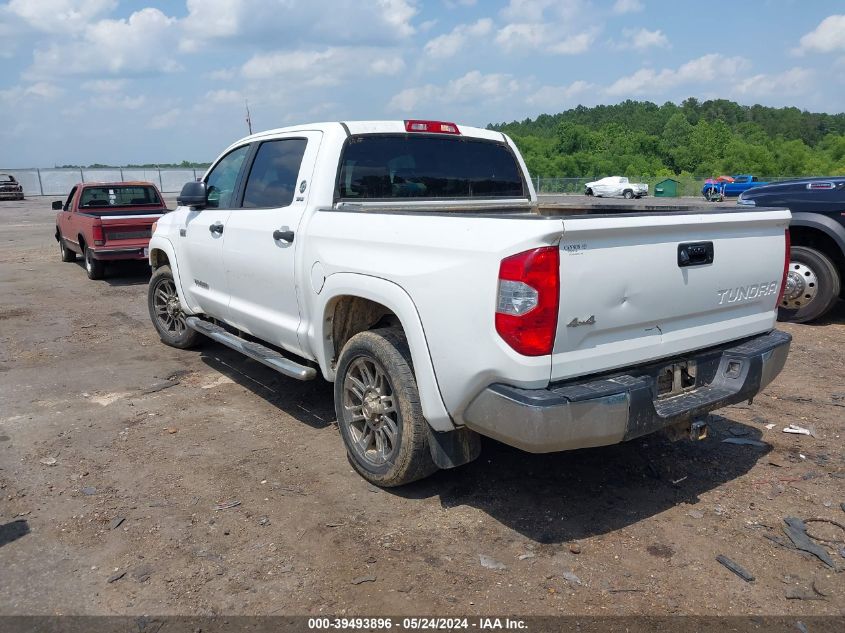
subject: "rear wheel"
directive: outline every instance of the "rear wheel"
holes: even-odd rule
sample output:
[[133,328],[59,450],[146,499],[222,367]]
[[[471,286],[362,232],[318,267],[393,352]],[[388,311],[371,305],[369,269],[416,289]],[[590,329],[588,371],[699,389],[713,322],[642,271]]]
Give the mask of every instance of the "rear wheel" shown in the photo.
[[76,261],[76,253],[68,248],[63,238],[59,237],[59,241],[61,260],[63,262],[72,262]]
[[705,191],[705,197],[708,201],[713,202],[720,201],[722,200],[722,196],[718,189],[710,188]]
[[788,270],[786,288],[778,313],[779,320],[801,323],[807,322],[820,318],[831,308],[840,294],[841,282],[839,272],[831,260],[822,252],[808,247],[794,246],[791,250],[790,262]]
[[358,473],[373,484],[385,487],[400,486],[423,478],[438,470],[431,457],[428,424],[423,416],[408,345],[402,331],[397,328],[384,328],[360,333],[351,338],[341,353],[334,387],[335,405],[339,428],[351,463]]
[[194,346],[199,342],[200,334],[187,326],[185,315],[181,307],[175,283],[170,267],[165,265],[158,268],[151,277],[148,288],[148,310],[153,324],[163,343],[181,349],[186,349]]
[[105,266],[103,262],[94,258],[93,253],[89,248],[85,247],[83,253],[84,261],[87,274],[89,279],[96,280],[103,279],[105,271]]

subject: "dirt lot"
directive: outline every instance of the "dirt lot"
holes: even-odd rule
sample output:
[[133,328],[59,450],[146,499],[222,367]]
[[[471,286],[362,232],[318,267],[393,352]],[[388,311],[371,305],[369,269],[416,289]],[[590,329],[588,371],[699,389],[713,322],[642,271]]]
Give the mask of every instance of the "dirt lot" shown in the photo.
[[[400,490],[384,491],[365,484],[348,466],[334,420],[330,385],[323,382],[295,383],[210,341],[197,351],[180,351],[161,345],[149,323],[144,302],[148,275],[143,267],[113,267],[106,281],[89,281],[80,265],[60,263],[48,199],[0,204],[0,614],[491,614],[845,614],[845,576],[784,545],[783,517],[845,519],[845,443],[841,424],[845,413],[845,304],[824,322],[810,326],[783,326],[796,337],[786,370],[753,404],[730,407],[711,419],[710,439],[693,444],[654,436],[619,446],[543,456],[529,455],[488,440],[479,461]],[[822,543],[839,569],[845,566],[844,533],[825,523],[810,523],[810,532],[839,542]],[[722,553],[757,577],[747,583],[715,561]],[[815,438],[782,433],[790,422],[814,429]],[[762,440],[764,446],[724,444],[726,437]]]

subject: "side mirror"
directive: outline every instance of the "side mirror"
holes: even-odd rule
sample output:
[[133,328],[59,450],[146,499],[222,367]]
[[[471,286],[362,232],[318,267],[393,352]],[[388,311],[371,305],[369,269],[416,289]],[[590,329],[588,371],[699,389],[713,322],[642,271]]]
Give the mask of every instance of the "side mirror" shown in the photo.
[[181,206],[188,206],[200,209],[205,208],[207,204],[207,191],[205,182],[196,182],[192,181],[184,184],[181,192],[177,199],[177,203]]
[[58,211],[63,209],[63,202],[61,201],[53,201],[52,204],[52,210]]

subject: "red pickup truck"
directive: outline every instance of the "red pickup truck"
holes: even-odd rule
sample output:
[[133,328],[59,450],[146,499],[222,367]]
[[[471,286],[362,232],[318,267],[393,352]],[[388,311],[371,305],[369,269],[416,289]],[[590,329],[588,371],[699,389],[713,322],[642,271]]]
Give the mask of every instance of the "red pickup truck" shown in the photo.
[[78,253],[83,256],[86,269],[89,279],[101,279],[105,272],[105,262],[119,260],[142,260],[147,258],[147,249],[152,232],[152,224],[168,211],[157,188],[150,182],[119,182],[115,183],[80,183],[73,187],[65,202],[53,201],[52,208],[57,211],[55,236],[60,246],[62,262],[75,262]]

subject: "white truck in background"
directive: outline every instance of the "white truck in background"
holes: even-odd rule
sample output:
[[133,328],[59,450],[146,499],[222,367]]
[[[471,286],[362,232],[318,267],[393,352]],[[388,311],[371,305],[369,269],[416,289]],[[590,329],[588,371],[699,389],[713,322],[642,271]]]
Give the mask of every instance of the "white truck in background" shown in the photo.
[[752,398],[782,371],[791,337],[773,328],[788,257],[788,211],[776,209],[694,209],[668,212],[539,206],[522,158],[511,139],[501,133],[438,121],[327,122],[279,129],[246,137],[227,148],[200,181],[185,184],[176,210],[160,218],[148,248],[153,271],[147,300],[152,321],[164,343],[186,349],[208,336],[292,378],[333,380],[337,422],[351,463],[365,479],[382,486],[400,485],[477,458],[482,434],[534,453],[614,444],[672,426],[702,437],[702,416],[713,409]]
[[627,199],[638,198],[648,195],[648,183],[631,183],[627,177],[613,176],[609,176],[585,184],[585,195],[589,196],[604,197],[622,197]]

